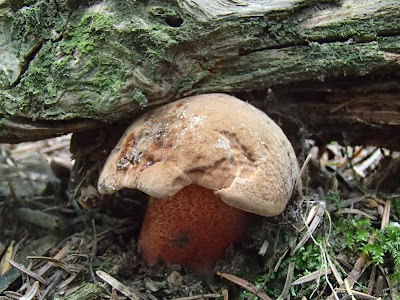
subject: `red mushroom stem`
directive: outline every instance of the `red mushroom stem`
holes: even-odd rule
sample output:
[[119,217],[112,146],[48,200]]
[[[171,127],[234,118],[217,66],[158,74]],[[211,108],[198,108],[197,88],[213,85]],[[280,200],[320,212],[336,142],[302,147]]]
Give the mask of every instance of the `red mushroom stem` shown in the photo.
[[248,226],[250,214],[246,212],[228,205],[215,195],[212,190],[207,189],[198,185],[193,184],[183,188],[174,197],[167,199],[160,199],[150,198],[147,210],[140,234],[139,248],[145,261],[151,266],[159,262],[166,264],[175,263],[189,267],[200,273],[207,273],[212,270],[216,262],[224,256],[226,250],[230,245],[238,242],[243,236]]

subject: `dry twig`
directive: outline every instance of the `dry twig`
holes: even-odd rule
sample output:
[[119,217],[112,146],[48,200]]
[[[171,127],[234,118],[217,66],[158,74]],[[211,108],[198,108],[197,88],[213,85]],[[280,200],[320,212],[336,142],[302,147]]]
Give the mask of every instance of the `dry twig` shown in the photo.
[[324,209],[322,206],[319,206],[317,211],[309,227],[307,227],[307,231],[306,233],[294,248],[291,252],[290,255],[292,256],[306,243],[318,226],[321,220],[325,210]]
[[98,276],[103,280],[119,291],[124,295],[131,299],[137,300],[140,299],[147,300],[148,298],[147,296],[143,294],[131,287],[129,287],[123,284],[119,281],[110,275],[103,271],[99,270],[97,272],[96,270],[97,277]]
[[39,290],[39,282],[37,281],[35,281],[33,285],[32,284],[31,288],[26,292],[27,293],[18,300],[29,300],[33,299],[38,292]]
[[269,296],[264,293],[258,288],[252,284],[245,280],[231,274],[217,272],[219,273],[216,274],[244,288],[255,295],[256,296],[263,300],[272,300]]
[[323,274],[321,271],[321,269],[317,270],[298,279],[291,283],[291,285],[300,285],[318,279],[326,274],[331,274],[331,269],[328,268]]
[[278,300],[285,299],[288,297],[289,293],[289,291],[293,277],[294,272],[294,268],[295,266],[293,261],[290,261],[289,264],[287,272],[287,275],[282,293],[281,294],[278,298]]
[[202,295],[197,295],[186,297],[175,298],[172,300],[191,300],[200,299],[213,298],[217,298],[224,297],[224,295],[218,294],[200,294]]
[[27,269],[13,260],[9,258],[5,259],[12,265],[24,273],[25,273],[29,276],[35,279],[41,283],[45,285],[48,285],[48,282],[42,277],[34,272],[31,271]]

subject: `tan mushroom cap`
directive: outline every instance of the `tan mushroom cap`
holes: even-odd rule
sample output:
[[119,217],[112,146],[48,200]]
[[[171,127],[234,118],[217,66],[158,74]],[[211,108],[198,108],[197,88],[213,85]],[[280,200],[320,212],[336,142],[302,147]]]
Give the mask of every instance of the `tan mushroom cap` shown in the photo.
[[249,104],[229,95],[221,94],[205,94],[186,98],[163,106],[148,112],[136,119],[126,131],[110,155],[99,178],[98,189],[100,193],[113,193],[123,188],[138,189],[155,198],[170,198],[185,186],[193,183],[213,190],[216,195],[229,205],[253,213],[266,216],[278,215],[284,210],[293,190],[299,172],[295,153],[289,141],[280,128],[266,114]]

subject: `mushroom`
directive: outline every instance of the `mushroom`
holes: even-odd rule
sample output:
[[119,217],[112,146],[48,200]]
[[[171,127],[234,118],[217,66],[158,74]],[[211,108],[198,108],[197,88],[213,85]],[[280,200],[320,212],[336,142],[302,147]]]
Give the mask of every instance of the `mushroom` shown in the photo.
[[283,212],[290,198],[299,172],[295,153],[289,141],[277,124],[264,113],[251,105],[232,96],[215,93],[189,97],[165,105],[143,114],[128,128],[110,155],[100,175],[98,186],[99,192],[105,194],[113,193],[123,188],[138,189],[150,196],[139,239],[139,249],[144,259],[151,266],[160,261],[165,264],[175,263],[190,267],[196,271],[206,273],[212,269],[216,261],[223,256],[228,246],[239,241],[245,232],[251,213],[263,216],[274,216]]

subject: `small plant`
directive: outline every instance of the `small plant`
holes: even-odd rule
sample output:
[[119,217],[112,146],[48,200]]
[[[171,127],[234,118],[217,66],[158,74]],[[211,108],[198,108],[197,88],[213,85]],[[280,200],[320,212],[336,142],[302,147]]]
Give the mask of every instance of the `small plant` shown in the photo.
[[[296,253],[294,257],[295,269],[299,277],[308,274],[321,268],[322,260],[320,247],[315,243],[309,242],[304,246],[299,249]],[[318,238],[316,243],[322,243],[322,238]]]
[[[276,273],[271,273],[269,277],[265,275],[260,276],[253,284],[257,287],[263,286],[262,291],[266,293],[273,298],[277,298],[281,294],[284,283],[286,279],[288,266],[290,261],[294,262],[294,280],[318,270],[323,266],[323,262],[321,254],[321,250],[318,244],[323,243],[323,237],[317,237],[316,243],[311,240],[297,251],[293,257],[289,257],[283,261]],[[303,286],[290,287],[291,296],[301,297],[303,295],[309,295],[315,287],[311,285]],[[248,299],[254,295],[250,292],[244,290],[240,295],[240,299]]]
[[375,232],[376,236],[376,242],[372,244],[368,244],[363,245],[362,250],[368,254],[371,257],[375,264],[381,265],[388,261],[393,261],[393,272],[391,275],[391,280],[396,280],[400,279],[400,225],[397,223],[389,223],[383,230],[379,230]]
[[[397,223],[390,223],[382,230],[375,229],[371,224],[370,219],[352,218],[354,219],[339,220],[336,224],[337,230],[345,237],[345,244],[348,249],[357,249],[366,253],[370,256],[373,262],[378,265],[382,265],[393,266],[390,276],[392,280],[396,280],[400,278],[400,225]],[[374,243],[369,243],[370,238],[375,235],[376,239]]]
[[367,243],[370,236],[376,230],[372,226],[369,219],[354,218],[352,219],[341,219],[336,222],[336,227],[338,231],[344,235],[345,240],[345,244],[348,248],[353,249],[361,249]]
[[[256,288],[262,287],[265,283],[267,276],[266,274],[262,274],[254,283],[254,286],[258,287]],[[253,293],[250,292],[245,290],[240,293],[240,299],[247,299],[253,296]],[[267,289],[264,287],[263,291],[265,291],[269,294]],[[273,273],[272,276],[268,279],[273,279],[274,275]]]
[[339,209],[340,208],[344,206],[342,204],[341,202],[340,191],[336,189],[337,190],[330,190],[327,192],[326,199],[327,202],[335,203]]

